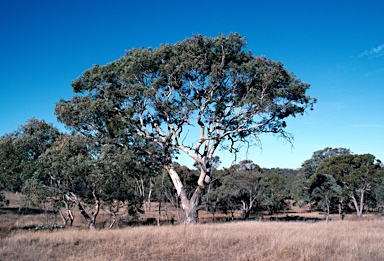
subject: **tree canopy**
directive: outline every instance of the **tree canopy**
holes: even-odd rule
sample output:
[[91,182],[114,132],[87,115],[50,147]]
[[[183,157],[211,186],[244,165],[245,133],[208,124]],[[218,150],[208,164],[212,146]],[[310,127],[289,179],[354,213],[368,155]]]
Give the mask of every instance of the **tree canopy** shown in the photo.
[[5,135],[0,138],[0,189],[5,189],[9,191],[20,191],[23,185],[24,180],[28,179],[36,169],[36,161],[40,155],[44,153],[46,149],[50,148],[59,135],[58,129],[42,120],[38,120],[33,118],[13,132]]
[[336,155],[345,154],[351,154],[351,153],[350,149],[342,148],[335,148],[327,147],[323,149],[313,152],[313,154],[311,158],[303,162],[302,167],[303,168],[307,178],[310,178],[316,171],[318,167],[323,160],[331,157]]

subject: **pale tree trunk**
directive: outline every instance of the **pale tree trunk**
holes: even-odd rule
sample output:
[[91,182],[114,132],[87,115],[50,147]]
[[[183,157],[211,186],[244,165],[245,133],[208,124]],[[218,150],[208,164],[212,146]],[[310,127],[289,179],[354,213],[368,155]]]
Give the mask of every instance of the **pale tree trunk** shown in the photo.
[[326,220],[327,224],[329,222],[330,208],[330,201],[327,196],[325,196],[326,208],[327,213],[326,214]]
[[97,213],[92,213],[92,216],[89,216],[86,212],[82,206],[80,202],[78,202],[77,205],[78,209],[82,215],[86,220],[88,224],[90,230],[96,230],[96,219]]
[[203,189],[199,186],[198,186],[195,191],[190,200],[186,203],[182,203],[182,207],[184,205],[181,210],[180,217],[180,223],[183,224],[194,224],[198,223],[198,211],[200,203],[201,195],[202,197]]
[[250,210],[251,210],[250,206],[248,206],[243,200],[242,202],[242,213],[243,219],[248,219],[250,214]]
[[100,202],[98,198],[96,197],[94,193],[93,194],[95,201],[95,208],[94,213],[93,211],[90,217],[87,212],[84,209],[80,201],[77,196],[73,193],[71,191],[70,196],[66,194],[67,199],[73,201],[76,205],[78,208],[78,209],[87,222],[90,230],[96,230],[96,218],[99,212]]
[[199,185],[196,189],[192,196],[190,200],[188,198],[184,187],[177,173],[174,169],[172,165],[166,167],[167,170],[170,176],[176,190],[181,203],[180,209],[179,222],[182,224],[196,224],[198,221],[198,210],[200,202],[201,197],[205,189]]
[[111,229],[117,221],[117,216],[115,212],[112,212],[110,213],[113,218],[113,219],[109,227],[109,229]]
[[110,225],[109,224],[109,229],[111,229],[117,221],[118,217],[117,216],[118,210],[119,212],[119,207],[117,206],[116,208],[112,208],[110,205],[108,208],[103,208],[104,211],[110,215],[111,215],[112,219],[112,221]]
[[150,178],[149,190],[147,198],[147,211],[150,211],[151,209],[151,198],[152,194],[153,186],[152,178]]
[[364,191],[365,193],[364,189],[360,189],[360,207],[359,204],[357,201],[357,200],[353,194],[352,193],[351,197],[353,201],[354,207],[355,205],[356,212],[358,217],[362,217],[364,205]]
[[338,209],[341,220],[344,220],[344,204],[343,199],[341,199],[339,200]]
[[160,198],[158,208],[158,216],[157,225],[160,226],[161,218],[161,210],[163,198],[164,182],[165,175],[165,171],[163,171],[162,174],[162,178],[160,194]]
[[66,213],[67,217],[66,218],[60,208],[59,213],[63,221],[64,226],[66,227],[68,224],[69,221],[69,226],[72,227],[74,219],[74,217],[71,210],[70,209],[66,209]]
[[139,195],[143,197],[144,199],[143,203],[143,207],[145,211],[150,211],[151,207],[151,198],[153,187],[152,179],[150,179],[149,184],[148,195],[146,195],[146,190],[145,186],[144,181],[141,177],[139,181],[139,179],[136,179],[137,190],[138,190]]

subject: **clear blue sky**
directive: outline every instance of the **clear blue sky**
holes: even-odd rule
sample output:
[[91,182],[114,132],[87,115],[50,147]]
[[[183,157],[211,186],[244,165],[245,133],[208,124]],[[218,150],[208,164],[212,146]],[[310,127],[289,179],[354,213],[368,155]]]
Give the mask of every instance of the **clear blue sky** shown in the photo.
[[[313,111],[304,116],[289,120],[287,130],[296,137],[293,146],[273,136],[261,136],[263,149],[256,148],[240,155],[239,159],[249,158],[263,167],[282,167],[297,168],[317,150],[327,147],[348,147],[355,153],[371,153],[384,161],[384,124],[383,119],[384,101],[384,1],[294,1],[241,1],[144,1],[102,1],[2,0],[0,8],[0,136],[12,131],[32,117],[44,120],[62,128],[56,121],[53,111],[56,103],[61,98],[70,99],[73,95],[70,83],[94,64],[105,64],[123,56],[126,50],[136,47],[156,47],[163,43],[174,43],[198,33],[207,36],[216,36],[220,33],[238,32],[247,38],[248,48],[256,55],[264,55],[274,60],[282,61],[288,70],[294,72],[302,81],[312,84],[308,94],[319,99]],[[228,153],[219,152],[225,167],[233,160]]]

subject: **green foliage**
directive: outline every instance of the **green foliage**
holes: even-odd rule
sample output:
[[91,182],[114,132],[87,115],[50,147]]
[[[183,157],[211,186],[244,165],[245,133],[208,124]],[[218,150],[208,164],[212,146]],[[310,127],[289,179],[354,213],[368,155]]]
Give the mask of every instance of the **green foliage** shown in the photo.
[[234,165],[227,170],[223,170],[219,171],[219,178],[213,181],[207,194],[204,199],[206,209],[211,213],[222,212],[226,213],[229,211],[241,210],[244,218],[248,218],[252,211],[267,211],[270,213],[285,209],[287,206],[285,200],[287,198],[286,183],[285,178],[273,172],[266,172],[251,160],[244,160]]
[[42,188],[45,186],[56,192],[56,197],[49,197],[57,201],[61,201],[61,199],[70,193],[75,195],[85,203],[94,203],[95,198],[102,201],[103,206],[114,205],[116,201],[127,203],[129,215],[135,215],[141,211],[141,205],[144,199],[137,194],[134,188],[134,178],[139,176],[148,175],[149,169],[140,163],[133,154],[129,151],[113,145],[105,145],[98,148],[92,140],[76,135],[63,135],[59,140],[39,158],[39,163],[38,168],[34,175],[35,180],[44,184],[38,187]]
[[57,201],[55,196],[56,196],[57,192],[54,188],[45,185],[39,180],[33,178],[25,181],[24,185],[21,192],[23,196],[23,206],[21,207],[35,207],[44,208],[45,203],[53,203],[53,208],[57,208],[56,201]]
[[50,148],[59,135],[59,131],[50,124],[31,118],[26,124],[21,126],[15,131],[0,138],[0,189],[4,189],[10,191],[20,191],[23,186],[24,181],[31,177],[36,168],[37,159],[44,153],[46,149]]
[[[351,199],[359,216],[361,217],[365,201],[364,197],[375,192],[379,192],[379,190],[375,189],[378,184],[381,184],[384,177],[384,171],[373,155],[369,154],[356,155],[350,154],[345,154],[341,155],[337,155],[324,160],[317,169],[316,173],[319,174],[327,173],[332,175],[335,179],[337,183],[342,189],[341,196],[347,197]],[[369,203],[372,205],[372,200],[378,196],[371,196],[370,197],[371,202]]]
[[[64,123],[71,129],[95,139],[102,144],[117,144],[137,154],[146,155],[168,170],[178,194],[183,201],[181,206],[187,212],[193,211],[197,214],[197,206],[204,191],[209,185],[214,167],[214,154],[217,148],[222,147],[236,154],[243,144],[252,145],[259,142],[258,136],[263,133],[273,133],[290,140],[291,136],[285,131],[287,117],[305,114],[306,109],[311,109],[316,100],[306,95],[309,85],[300,81],[296,76],[285,69],[281,62],[276,62],[264,57],[257,57],[245,50],[246,44],[245,39],[236,33],[227,36],[221,35],[213,38],[197,35],[172,45],[165,44],[153,49],[132,49],[127,51],[125,56],[104,66],[96,65],[86,71],[72,83],[73,90],[78,94],[68,101],[62,100],[56,105],[55,112],[59,121]],[[199,188],[186,193],[187,184],[182,185],[182,181],[187,182],[195,177],[182,169],[180,175],[175,171],[174,160],[179,152],[185,153],[196,162],[196,166],[200,171],[195,181]],[[198,128],[200,136],[189,138],[190,128]],[[197,215],[185,215],[196,219]]]
[[271,214],[277,211],[287,209],[287,204],[285,200],[287,197],[286,184],[286,180],[282,176],[272,172],[265,174],[265,182],[264,180],[265,187],[263,191],[262,208],[266,210]]
[[[235,33],[227,36],[221,35],[212,39],[198,35],[172,45],[166,44],[154,49],[134,49],[127,51],[125,56],[104,66],[96,65],[85,72],[72,83],[74,91],[83,95],[73,97],[70,101],[60,100],[55,111],[59,121],[84,134],[104,139],[108,137],[124,137],[124,142],[140,137],[162,149],[163,164],[172,163],[172,154],[176,149],[185,152],[194,159],[209,177],[213,154],[219,145],[227,146],[233,152],[238,150],[237,144],[262,133],[275,133],[290,138],[284,131],[286,125],[284,118],[304,113],[316,101],[305,94],[310,85],[302,82],[284,68],[282,64],[263,57],[255,57],[249,52],[244,51],[246,44],[244,38]],[[185,143],[185,137],[193,123],[201,129],[201,135],[194,144]]]
[[251,160],[243,160],[236,164],[232,165],[229,170],[234,171],[252,171],[261,172],[262,170],[260,166],[259,166]]
[[308,181],[305,174],[304,173],[300,173],[300,174],[294,177],[291,181],[290,197],[293,199],[298,206],[302,207],[311,201],[309,191],[308,193],[309,186]]
[[311,200],[315,203],[313,206],[319,208],[324,211],[328,211],[330,207],[336,205],[330,203],[337,203],[339,198],[342,193],[342,188],[337,183],[335,179],[332,175],[324,174],[317,174],[312,176],[309,182],[310,183],[309,192],[311,196]]
[[333,148],[327,147],[327,148],[320,150],[314,152],[311,158],[307,160],[302,164],[302,168],[303,168],[306,175],[306,178],[310,178],[311,176],[315,174],[316,170],[321,162],[325,159],[329,158],[336,155],[348,154],[352,154],[350,150],[345,148]]

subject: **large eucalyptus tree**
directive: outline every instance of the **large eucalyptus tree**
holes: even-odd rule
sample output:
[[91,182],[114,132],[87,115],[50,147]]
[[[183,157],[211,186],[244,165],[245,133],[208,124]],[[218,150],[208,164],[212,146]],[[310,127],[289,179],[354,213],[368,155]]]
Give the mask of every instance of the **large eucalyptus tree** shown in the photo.
[[[168,171],[179,196],[183,212],[182,223],[194,223],[198,221],[197,212],[201,196],[211,179],[212,161],[215,152],[221,145],[236,154],[241,144],[254,144],[250,141],[258,141],[258,136],[263,133],[274,133],[290,140],[290,136],[285,131],[285,118],[302,114],[316,101],[305,93],[310,86],[302,82],[284,68],[281,62],[276,62],[264,57],[258,57],[245,50],[246,44],[244,38],[236,34],[211,38],[198,35],[172,45],[166,44],[154,49],[131,49],[121,58],[104,66],[95,65],[84,73],[72,83],[73,90],[79,94],[70,100],[62,100],[57,104],[56,111],[59,120],[68,126],[86,135],[97,137],[102,141],[106,137],[130,137],[119,144],[123,146],[132,146],[133,138],[139,138],[158,149],[148,153],[153,157],[158,158],[161,165]],[[173,156],[175,152],[185,153],[200,166],[200,175],[193,194],[189,197],[173,164]],[[143,146],[137,150],[145,153],[147,149]],[[191,128],[198,130],[197,135]]]

